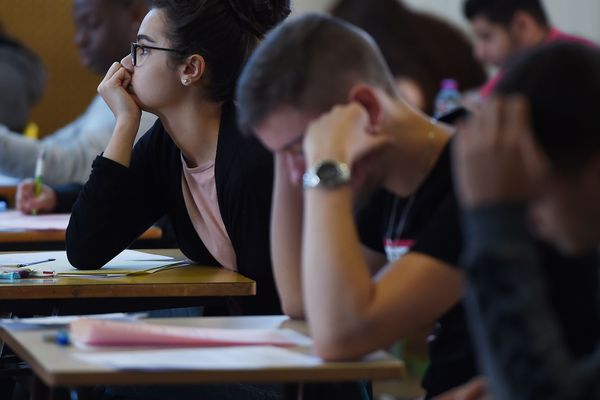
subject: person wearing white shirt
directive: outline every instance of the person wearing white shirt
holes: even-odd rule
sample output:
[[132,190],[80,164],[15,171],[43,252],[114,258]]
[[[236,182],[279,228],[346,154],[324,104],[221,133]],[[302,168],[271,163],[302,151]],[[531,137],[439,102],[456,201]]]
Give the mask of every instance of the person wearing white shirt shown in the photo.
[[[40,151],[44,150],[45,159],[44,182],[51,185],[60,185],[70,183],[84,183],[90,175],[92,161],[96,156],[103,152],[111,137],[115,124],[115,119],[112,112],[100,97],[96,96],[83,114],[75,120],[39,141],[30,140],[20,135],[16,135],[4,126],[0,126],[0,174],[20,178],[33,177],[36,160]],[[79,48],[82,63],[99,75],[104,75],[112,63],[129,53],[130,43],[135,41],[135,36],[142,20],[148,9],[148,2],[144,0],[137,0],[129,2],[92,0],[73,0],[73,12],[76,29],[75,41]],[[151,114],[145,113],[142,117],[137,136],[138,138],[152,126],[157,118]]]

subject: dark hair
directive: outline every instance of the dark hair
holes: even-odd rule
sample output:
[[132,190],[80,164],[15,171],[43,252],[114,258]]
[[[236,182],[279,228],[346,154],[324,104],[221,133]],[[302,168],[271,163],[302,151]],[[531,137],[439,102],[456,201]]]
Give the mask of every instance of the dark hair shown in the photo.
[[207,68],[206,73],[208,90],[211,98],[216,101],[227,101],[233,98],[236,81],[245,62],[260,40],[270,29],[286,18],[290,11],[289,0],[154,0],[153,7],[165,11],[168,27],[167,35],[173,47],[182,53],[170,53],[172,60],[179,63],[191,54],[197,53],[205,57]]
[[584,45],[569,43],[555,43],[526,53],[518,57],[508,66],[505,74],[496,89],[497,94],[521,94],[527,98],[531,107],[533,131],[536,139],[555,167],[561,170],[576,170],[584,165],[591,157],[600,152],[600,120],[597,116],[600,105],[600,61],[600,51]]
[[545,27],[549,26],[548,17],[540,0],[466,0],[463,7],[463,13],[467,19],[472,20],[477,17],[483,16],[493,22],[498,23],[504,26],[509,26],[515,14],[519,11],[523,11],[529,14],[540,24]]
[[457,80],[462,91],[481,86],[487,78],[482,66],[474,57],[471,43],[458,29],[446,22],[431,15],[415,12],[405,6],[399,0],[379,0],[371,2],[360,0],[340,0],[331,11],[332,15],[347,21],[361,28],[371,35],[379,47],[394,77],[405,77],[414,80],[423,92],[425,100],[425,111],[430,114],[433,112],[434,100],[442,80],[449,78]]
[[238,120],[241,130],[248,132],[278,108],[293,107],[303,111],[320,113],[326,111],[336,104],[346,102],[348,92],[352,85],[359,81],[376,86],[393,95],[397,95],[396,86],[383,58],[372,39],[364,32],[338,19],[321,14],[308,14],[302,17],[290,20],[276,28],[269,34],[250,58],[238,82],[237,97],[239,108]]

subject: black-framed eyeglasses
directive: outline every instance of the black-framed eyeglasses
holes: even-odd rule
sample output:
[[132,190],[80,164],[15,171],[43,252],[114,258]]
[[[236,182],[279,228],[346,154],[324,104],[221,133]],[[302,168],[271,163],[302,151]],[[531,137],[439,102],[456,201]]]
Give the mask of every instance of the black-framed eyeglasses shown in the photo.
[[146,49],[150,49],[163,51],[167,51],[177,53],[181,53],[181,51],[174,49],[160,47],[145,45],[135,42],[131,42],[131,54],[132,62],[133,66],[139,66],[141,63],[141,58],[138,57],[143,55]]

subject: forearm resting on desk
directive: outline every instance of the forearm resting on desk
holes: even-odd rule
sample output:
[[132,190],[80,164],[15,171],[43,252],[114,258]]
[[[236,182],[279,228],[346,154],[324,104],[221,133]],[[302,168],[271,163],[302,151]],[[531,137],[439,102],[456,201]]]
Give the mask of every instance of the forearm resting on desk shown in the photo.
[[369,267],[363,255],[352,213],[352,198],[350,189],[346,187],[333,190],[310,190],[306,192],[305,226],[302,258],[304,294],[307,316],[319,355],[327,359],[341,359],[357,357],[386,346],[398,339],[430,325],[460,299],[461,277],[460,272],[435,258],[419,253],[409,253],[399,260],[386,266],[374,280],[370,276]]
[[300,188],[289,181],[286,164],[282,156],[275,155],[275,180],[273,196],[273,208],[271,224],[271,249],[274,274],[284,313],[293,318],[304,319],[304,312],[300,266],[302,225],[302,193]]
[[72,266],[90,269],[99,268],[127,247],[165,213],[159,199],[145,194],[149,192],[149,183],[142,182],[133,168],[129,168],[103,157],[99,157],[94,161],[92,173],[73,208],[66,236],[67,253]]

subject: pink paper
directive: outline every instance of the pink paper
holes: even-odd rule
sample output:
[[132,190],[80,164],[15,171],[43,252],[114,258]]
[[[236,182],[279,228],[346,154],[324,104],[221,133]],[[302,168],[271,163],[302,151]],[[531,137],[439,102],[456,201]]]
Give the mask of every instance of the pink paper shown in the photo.
[[40,230],[66,230],[70,218],[70,214],[31,215],[25,215],[18,211],[0,212],[0,229],[17,229]]
[[84,318],[71,322],[70,327],[71,340],[76,343],[93,346],[184,346],[199,347],[263,345],[292,346],[299,344],[286,330],[269,329],[220,329],[196,327],[187,327],[152,324],[141,322],[126,322],[88,319]]

